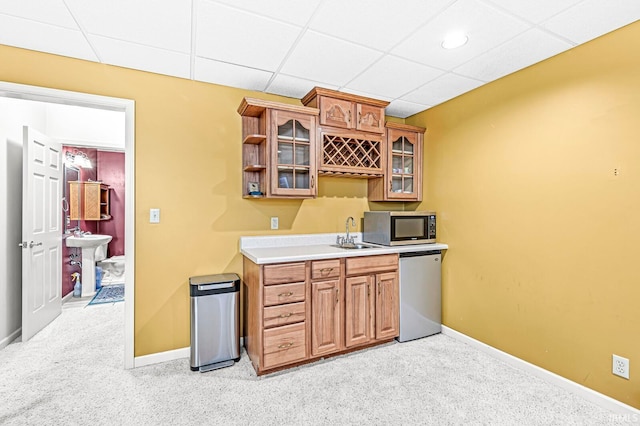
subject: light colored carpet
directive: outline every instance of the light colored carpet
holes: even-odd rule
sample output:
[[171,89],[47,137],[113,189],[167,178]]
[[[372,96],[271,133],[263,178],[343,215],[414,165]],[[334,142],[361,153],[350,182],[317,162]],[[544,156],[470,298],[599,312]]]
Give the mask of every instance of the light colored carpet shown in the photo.
[[90,424],[157,425],[245,424],[290,425],[396,424],[588,425],[614,424],[616,419],[611,413],[565,391],[526,374],[449,337],[441,335],[402,344],[394,343],[259,378],[255,374],[244,351],[241,361],[232,367],[206,373],[190,372],[188,358],[131,370],[123,370],[123,343],[124,303],[83,307],[78,304],[66,304],[61,317],[27,343],[13,343],[0,352],[0,425],[86,425]]

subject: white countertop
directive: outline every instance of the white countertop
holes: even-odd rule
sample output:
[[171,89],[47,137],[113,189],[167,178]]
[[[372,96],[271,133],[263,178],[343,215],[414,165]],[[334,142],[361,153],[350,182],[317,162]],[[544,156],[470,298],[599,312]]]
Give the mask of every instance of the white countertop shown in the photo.
[[[345,249],[332,246],[336,241],[336,236],[341,234],[332,233],[326,234],[282,235],[278,236],[240,237],[240,253],[256,264],[265,264],[346,257],[363,256],[420,251],[443,250],[448,249],[448,245],[440,243],[399,246],[390,247],[370,244],[376,247],[363,249]],[[362,233],[352,233],[357,243],[362,241]]]

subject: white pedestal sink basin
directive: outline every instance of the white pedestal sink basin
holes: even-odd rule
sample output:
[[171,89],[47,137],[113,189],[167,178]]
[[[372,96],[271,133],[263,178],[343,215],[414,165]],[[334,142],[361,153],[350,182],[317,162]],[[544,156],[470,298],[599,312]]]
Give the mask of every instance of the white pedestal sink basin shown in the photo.
[[90,234],[79,236],[70,236],[66,238],[66,243],[67,247],[82,248],[82,270],[81,275],[82,291],[81,297],[91,296],[96,293],[95,283],[96,285],[95,266],[95,256],[97,248],[102,245],[108,243],[112,240],[112,236],[108,235]]

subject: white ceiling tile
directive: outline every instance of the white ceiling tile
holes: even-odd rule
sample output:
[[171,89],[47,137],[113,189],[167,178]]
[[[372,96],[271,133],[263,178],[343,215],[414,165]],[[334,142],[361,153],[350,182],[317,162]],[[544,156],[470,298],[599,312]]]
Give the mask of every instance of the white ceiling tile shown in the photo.
[[310,79],[332,85],[342,86],[359,74],[381,56],[380,52],[310,31],[307,31],[302,38],[282,68],[283,73],[297,77]]
[[339,86],[330,86],[321,83],[282,74],[278,74],[271,82],[267,88],[266,92],[294,98],[303,98],[314,86],[321,86],[330,89],[337,90]]
[[369,92],[365,92],[351,89],[345,87],[339,90],[339,91],[356,95],[384,101],[391,101],[393,98]]
[[96,49],[101,61],[108,64],[162,74],[185,78],[190,78],[190,55],[122,41],[90,34],[89,39],[91,43]]
[[267,1],[261,0],[215,0],[220,3],[230,6],[257,14],[270,17],[274,19],[291,23],[300,26],[305,26],[316,9],[321,0],[271,0]]
[[596,0],[586,0],[543,23],[544,27],[577,43],[583,43],[640,19],[640,0],[612,0],[608,1]]
[[497,79],[538,62],[558,54],[574,46],[539,29],[532,29],[520,35],[506,43],[492,50],[473,59],[454,70],[458,74],[487,82]]
[[78,31],[6,15],[0,15],[0,44],[4,44],[17,47],[71,57],[93,61],[98,60],[90,46],[80,31]]
[[[391,53],[434,67],[449,70],[492,48],[526,30],[528,26],[513,17],[481,3],[475,0],[459,0],[396,48]],[[453,31],[461,31],[468,35],[469,41],[460,48],[448,50],[441,47],[443,37]]]
[[401,58],[393,56],[387,55],[374,64],[353,80],[347,84],[345,88],[357,90],[392,98],[397,98],[429,81],[434,79],[444,73],[442,71]]
[[424,86],[405,96],[401,99],[412,102],[429,105],[437,105],[445,101],[453,98],[467,92],[484,84],[483,82],[449,73],[442,76],[428,83]]
[[401,118],[405,118],[423,111],[429,108],[430,105],[419,104],[402,100],[394,100],[387,106],[385,110],[385,114],[391,116]]
[[[453,1],[451,0],[404,0],[400,7],[398,3],[385,0],[325,0],[308,27],[319,32],[385,51],[394,46],[422,24],[435,15]],[[408,13],[399,13],[399,7],[412,12]]]
[[191,23],[192,9],[190,1],[155,0],[111,0],[107,1],[95,0],[65,0],[82,27],[89,33],[179,52],[190,53],[191,47]]
[[490,0],[490,2],[522,18],[534,23],[539,23],[583,0],[547,0],[525,1],[501,0]]
[[226,6],[208,2],[202,2],[198,12],[196,51],[197,56],[240,65],[245,65],[254,68],[272,71],[277,70],[285,56],[299,35],[302,28],[234,9]]
[[0,14],[7,14],[15,17],[19,17],[45,23],[72,29],[79,30],[78,26],[62,0],[30,0],[28,1],[0,1]]
[[245,89],[259,91],[263,91],[274,73],[235,65],[198,57],[195,62],[195,68],[194,77],[196,80]]

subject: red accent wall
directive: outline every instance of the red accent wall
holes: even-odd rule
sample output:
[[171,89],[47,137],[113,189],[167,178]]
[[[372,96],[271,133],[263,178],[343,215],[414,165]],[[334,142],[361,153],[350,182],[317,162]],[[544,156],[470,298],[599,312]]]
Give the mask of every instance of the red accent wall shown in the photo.
[[[113,239],[109,244],[108,255],[112,256],[124,254],[124,172],[124,153],[119,152],[99,151],[97,149],[62,146],[63,158],[67,151],[81,151],[85,153],[93,165],[92,169],[80,169],[80,180],[85,180],[101,181],[112,188],[110,196],[112,220],[103,221],[80,221],[80,228],[84,231],[103,234],[112,235]],[[73,272],[81,272],[81,267],[70,265],[70,256],[75,250],[67,247],[63,239],[62,250],[63,257],[62,274],[62,295],[64,296],[73,291],[73,284],[70,277]],[[64,219],[67,213],[63,211],[63,228],[65,225]],[[72,227],[75,226],[76,221],[72,221]]]
[[98,180],[110,186],[110,208],[112,219],[99,222],[99,233],[114,236],[109,245],[108,257],[120,255],[124,255],[125,215],[125,154],[121,152],[97,151],[97,158]]

